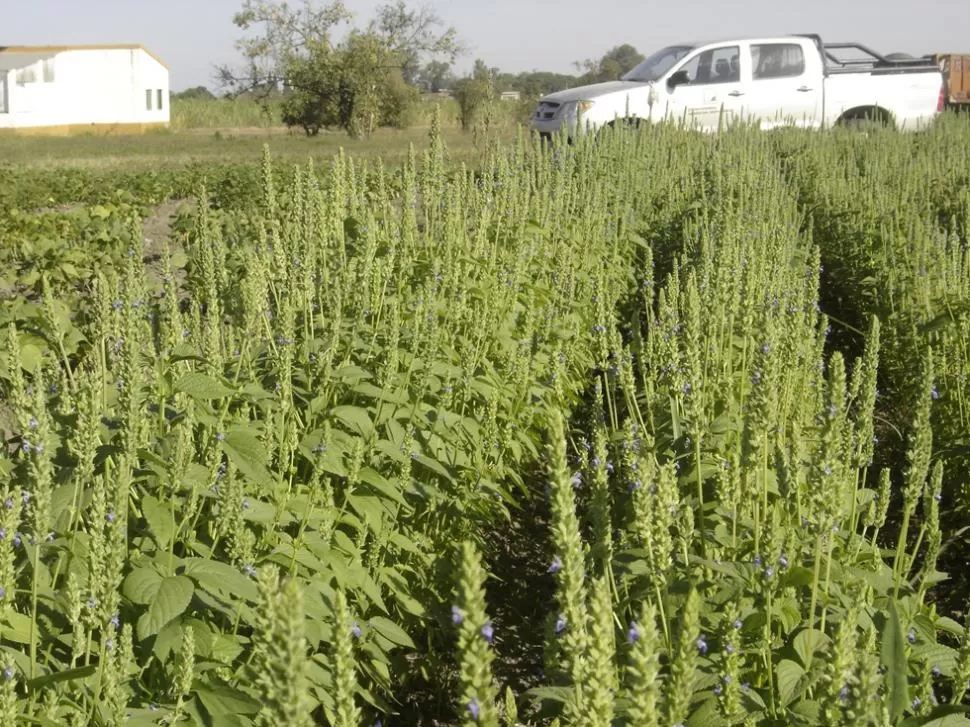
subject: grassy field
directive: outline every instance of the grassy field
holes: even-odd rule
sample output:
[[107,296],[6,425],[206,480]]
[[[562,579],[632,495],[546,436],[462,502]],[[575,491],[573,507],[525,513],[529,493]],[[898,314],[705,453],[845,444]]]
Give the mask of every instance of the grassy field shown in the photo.
[[[211,130],[161,131],[135,136],[113,136],[85,135],[69,137],[0,137],[0,167],[62,168],[67,167],[109,170],[142,170],[182,166],[193,163],[258,162],[264,144],[270,143],[277,158],[301,162],[308,158],[329,159],[341,149],[358,158],[383,158],[387,164],[398,165],[407,157],[409,143],[426,147],[428,128],[413,128],[405,130],[380,130],[368,139],[353,139],[342,133],[322,133],[313,139],[296,130],[247,128]],[[444,132],[452,155],[469,160],[475,153],[472,134],[449,128]]]
[[383,133],[354,147],[344,136],[308,139],[271,132],[174,132],[130,139],[0,140],[7,184],[0,191],[0,433],[0,724],[180,725],[588,725],[595,726],[970,725],[969,539],[970,447],[970,120],[948,117],[926,134],[734,130],[710,137],[666,126],[621,131],[549,151],[509,132],[485,147],[449,127]]

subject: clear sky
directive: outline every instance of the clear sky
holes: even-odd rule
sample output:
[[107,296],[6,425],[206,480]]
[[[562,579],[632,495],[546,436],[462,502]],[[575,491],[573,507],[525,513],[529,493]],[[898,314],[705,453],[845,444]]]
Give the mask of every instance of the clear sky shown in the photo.
[[[827,40],[857,40],[886,53],[898,51],[919,55],[934,52],[970,52],[969,5],[966,0],[743,0],[657,0],[649,3],[636,0],[431,0],[430,4],[448,25],[452,25],[472,51],[455,66],[460,73],[469,69],[477,56],[490,66],[511,72],[537,69],[571,73],[573,61],[600,57],[613,46],[629,42],[645,55],[671,42],[739,35],[818,32]],[[0,45],[108,43],[142,43],[160,56],[170,65],[173,91],[203,84],[214,89],[213,65],[239,60],[233,45],[242,32],[232,23],[232,16],[241,6],[241,0],[0,0]],[[346,0],[363,26],[383,0]]]

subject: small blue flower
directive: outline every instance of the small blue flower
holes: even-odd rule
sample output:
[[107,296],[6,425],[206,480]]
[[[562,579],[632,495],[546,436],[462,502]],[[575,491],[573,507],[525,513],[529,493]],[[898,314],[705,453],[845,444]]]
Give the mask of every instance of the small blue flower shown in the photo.
[[705,637],[702,633],[698,638],[696,642],[696,646],[699,652],[703,655],[707,654],[708,648]]
[[921,698],[917,697],[913,699],[912,705],[912,709],[915,710],[919,708],[922,703]]
[[456,604],[451,607],[452,621],[453,625],[460,625],[463,621],[463,616],[460,609]]
[[917,640],[915,629],[910,629],[907,635],[907,639],[910,644],[915,644]]
[[742,622],[739,618],[734,621],[733,627],[734,625],[735,630],[740,630],[742,627]]
[[789,562],[785,554],[782,554],[779,558],[779,565],[783,568],[788,568],[789,564]]
[[493,641],[493,636],[494,630],[491,623],[486,623],[481,627],[480,631],[482,635],[490,645]]
[[547,573],[551,573],[553,574],[559,572],[562,568],[562,564],[561,560],[559,556],[555,556],[547,570]]
[[627,635],[628,642],[632,644],[637,641],[639,637],[639,633],[638,624],[632,621],[628,630]]
[[7,666],[3,672],[5,679],[8,681],[12,680],[14,676],[14,670],[12,666]]
[[243,569],[246,574],[251,577],[256,577],[256,570],[252,564],[246,564]]
[[470,714],[473,720],[477,721],[480,713],[480,705],[477,698],[473,697],[467,706],[468,711]]
[[357,638],[361,638],[362,632],[357,622],[355,620],[352,625],[352,634]]
[[562,633],[565,629],[567,625],[566,619],[564,615],[560,614],[557,619],[555,626],[555,632],[557,635]]

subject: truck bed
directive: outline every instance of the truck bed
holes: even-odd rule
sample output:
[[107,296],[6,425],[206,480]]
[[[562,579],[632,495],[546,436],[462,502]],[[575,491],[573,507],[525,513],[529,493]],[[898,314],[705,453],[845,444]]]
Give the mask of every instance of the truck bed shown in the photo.
[[824,43],[818,35],[806,34],[801,37],[811,38],[815,43],[825,62],[825,72],[827,76],[864,73],[872,76],[906,74],[933,73],[939,72],[940,68],[933,58],[908,58],[897,60],[892,60],[858,42]]

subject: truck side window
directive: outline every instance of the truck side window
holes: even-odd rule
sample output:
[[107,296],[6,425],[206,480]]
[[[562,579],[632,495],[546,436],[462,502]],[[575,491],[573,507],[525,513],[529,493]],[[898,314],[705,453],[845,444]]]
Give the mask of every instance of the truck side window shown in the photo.
[[688,72],[691,86],[724,83],[740,83],[740,70],[738,62],[739,46],[726,46],[705,51],[697,55],[685,64],[681,69]]
[[763,44],[751,46],[752,68],[752,80],[762,80],[795,77],[802,75],[805,71],[805,59],[802,46],[798,44]]

